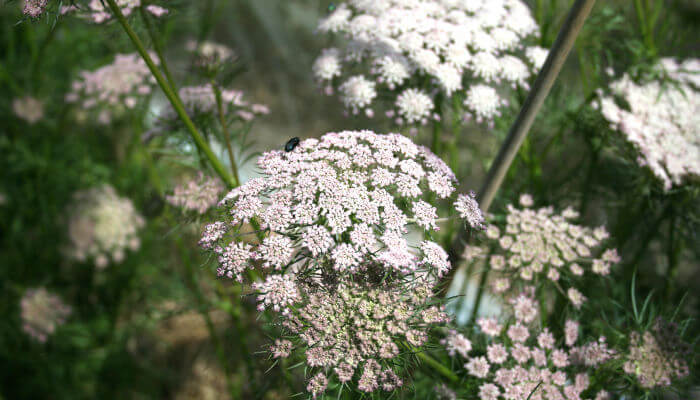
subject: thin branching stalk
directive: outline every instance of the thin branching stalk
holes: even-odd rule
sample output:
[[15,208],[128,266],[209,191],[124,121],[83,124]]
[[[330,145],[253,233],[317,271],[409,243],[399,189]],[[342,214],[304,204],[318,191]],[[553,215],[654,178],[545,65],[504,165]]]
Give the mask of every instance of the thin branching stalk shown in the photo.
[[202,151],[215,171],[230,188],[235,187],[235,183],[233,178],[226,170],[221,162],[211,149],[192,121],[187,114],[182,103],[177,94],[170,86],[151,58],[140,39],[124,16],[114,0],[106,0],[115,17],[129,37],[161,88],[189,132],[198,148]]
[[235,186],[240,186],[240,179],[233,149],[229,130],[224,111],[221,90],[215,82],[211,83],[215,96],[217,105],[217,112],[228,154],[234,180],[235,178]]
[[150,20],[143,7],[140,7],[139,9],[141,16],[143,20],[157,56],[159,60],[160,65],[171,88],[175,91],[177,90],[177,86],[168,66],[161,45],[160,41]]
[[[487,212],[510,167],[534,121],[537,114],[557,78],[566,59],[575,42],[576,38],[595,3],[595,0],[576,0],[570,10],[539,74],[516,119],[510,129],[508,135],[490,169],[484,184],[477,197],[482,211]],[[460,255],[464,240],[463,236],[459,235],[453,243],[451,256]],[[485,271],[477,293],[477,299],[484,289],[487,279],[488,271]],[[461,286],[460,281],[451,283]]]

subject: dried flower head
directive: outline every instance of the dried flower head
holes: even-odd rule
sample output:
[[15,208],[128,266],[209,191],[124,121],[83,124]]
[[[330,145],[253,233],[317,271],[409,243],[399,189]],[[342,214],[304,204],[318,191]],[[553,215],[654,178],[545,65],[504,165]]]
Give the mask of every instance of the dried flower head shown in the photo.
[[541,66],[542,58],[540,48],[524,48],[528,38],[537,34],[539,28],[524,3],[519,0],[501,0],[462,2],[437,0],[413,1],[380,0],[371,2],[363,0],[351,0],[339,5],[319,23],[318,31],[342,36],[348,43],[345,48],[324,49],[313,65],[314,76],[326,89],[326,94],[331,94],[338,88],[345,106],[355,113],[362,111],[372,115],[371,109],[379,91],[388,101],[386,115],[398,124],[424,124],[435,117],[435,101],[437,92],[448,98],[460,93],[468,117],[487,122],[492,121],[506,101],[494,88],[505,85],[525,87],[534,70]]
[[34,124],[43,118],[44,112],[43,103],[35,98],[30,96],[26,96],[21,98],[15,98],[12,102],[12,109],[16,116],[24,120],[30,124]]
[[[487,227],[485,234],[487,244],[481,247],[480,254],[489,254],[487,262],[495,274],[492,289],[497,293],[519,290],[522,286],[516,284],[527,284],[544,279],[553,282],[559,282],[561,276],[571,277],[573,282],[587,270],[599,275],[608,275],[612,266],[621,261],[615,249],[599,250],[608,234],[603,227],[593,229],[577,225],[570,220],[578,217],[578,213],[569,207],[558,214],[550,207],[534,209],[528,207],[518,208],[508,205],[505,224],[494,222]],[[576,308],[580,307],[586,299],[576,288],[572,287],[567,290],[566,296]],[[533,204],[531,196],[523,196],[520,203],[529,205]],[[466,261],[480,261],[484,257],[476,257],[472,251]]]
[[25,292],[20,304],[21,308],[22,328],[29,335],[40,342],[44,343],[55,331],[58,327],[64,324],[66,320],[72,312],[71,307],[65,304],[57,295],[50,293],[44,288],[38,288],[36,289],[29,289]]
[[[637,162],[641,167],[648,167],[668,191],[673,185],[681,185],[687,178],[700,176],[700,77],[700,59],[691,59],[679,63],[671,58],[661,59],[661,67],[669,79],[668,83],[657,79],[644,83],[637,83],[627,74],[610,85],[611,95],[600,97],[600,110],[612,128],[620,132],[638,153]],[[623,98],[630,107],[620,107],[614,97]]]
[[107,266],[110,261],[120,263],[125,257],[126,251],[139,249],[140,245],[138,230],[144,225],[144,221],[128,198],[119,197],[115,190],[110,186],[106,185],[101,187],[77,192],[69,210],[68,235],[70,241],[67,251],[69,257],[81,261],[92,259],[98,267],[102,268]]
[[99,124],[109,124],[116,114],[122,112],[126,109],[133,109],[138,104],[139,99],[150,94],[155,83],[154,79],[146,65],[138,54],[117,54],[113,63],[99,68],[94,71],[82,71],[79,78],[73,82],[71,91],[65,97],[66,103],[79,103],[83,109],[99,109],[98,120]]
[[651,329],[641,334],[633,332],[631,336],[626,361],[623,368],[626,373],[634,376],[642,387],[646,389],[671,385],[674,380],[683,378],[689,375],[689,367],[686,360],[689,353],[689,345],[678,335],[678,325],[659,318]]
[[172,195],[166,197],[166,200],[175,207],[180,207],[186,210],[191,210],[196,211],[200,214],[204,214],[209,208],[216,205],[219,199],[220,194],[226,189],[220,179],[205,176],[200,172],[197,179],[193,179],[175,187]]
[[[295,348],[304,351],[309,368],[322,368],[325,376],[349,383],[356,376],[357,389],[368,392],[380,389],[390,391],[401,384],[389,361],[405,343],[419,347],[425,342],[429,328],[448,319],[442,309],[430,304],[431,292],[435,279],[444,275],[451,268],[446,253],[440,245],[428,239],[412,245],[405,236],[411,230],[429,234],[437,230],[438,210],[427,202],[432,197],[447,199],[454,194],[455,178],[449,167],[425,147],[420,147],[399,134],[378,135],[370,131],[327,133],[319,139],[306,139],[290,151],[272,151],[263,154],[257,161],[263,175],[228,193],[220,203],[225,210],[221,219],[208,226],[200,242],[201,246],[218,253],[220,262],[219,275],[242,280],[245,272],[259,262],[269,274],[264,282],[255,283],[260,309],[272,309],[284,315],[283,328],[299,343]],[[261,243],[254,245],[243,242],[244,226],[254,220],[264,237]]]
[[223,63],[234,61],[237,57],[233,50],[226,46],[218,43],[207,41],[198,42],[191,40],[186,43],[186,49],[192,53],[195,58],[194,62],[197,67],[209,70],[219,68]]

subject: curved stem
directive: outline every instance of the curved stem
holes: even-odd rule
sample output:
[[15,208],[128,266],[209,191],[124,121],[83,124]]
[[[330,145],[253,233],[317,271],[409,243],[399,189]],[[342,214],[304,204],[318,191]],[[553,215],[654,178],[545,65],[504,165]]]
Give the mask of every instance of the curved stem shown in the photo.
[[187,114],[181,101],[161,73],[146,50],[143,44],[122,13],[115,0],[105,0],[109,6],[115,17],[121,25],[129,37],[161,88],[173,107],[178,116],[182,121],[189,132],[198,148],[203,152],[215,171],[230,188],[235,187],[235,183],[233,178],[226,170],[223,165],[211,149],[192,121]]

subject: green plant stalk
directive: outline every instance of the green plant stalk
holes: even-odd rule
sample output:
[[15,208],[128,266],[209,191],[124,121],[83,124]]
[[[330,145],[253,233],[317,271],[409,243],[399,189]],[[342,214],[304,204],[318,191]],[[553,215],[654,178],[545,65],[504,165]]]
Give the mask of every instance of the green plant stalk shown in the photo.
[[217,111],[219,120],[227,149],[232,171],[236,186],[240,186],[240,179],[232,145],[230,134],[223,107],[223,103],[221,91],[218,85],[214,81],[211,84],[215,95],[217,106]]
[[187,114],[181,101],[178,96],[168,84],[166,80],[151,58],[141,41],[122,13],[114,0],[105,0],[111,9],[113,14],[129,37],[161,88],[189,132],[198,148],[203,152],[215,171],[230,188],[236,187],[233,177],[226,170],[218,158],[213,152],[192,121]]
[[162,50],[161,44],[153,26],[143,7],[140,7],[139,9],[141,16],[143,20],[157,56],[159,60],[162,69],[169,84],[173,91],[177,91],[177,86],[168,66]]
[[477,315],[480,304],[483,297],[484,288],[490,271],[490,268],[487,267],[482,273],[480,277],[479,285],[473,307],[471,311],[469,319],[466,321],[470,322],[474,320]]
[[[483,185],[477,197],[480,206],[483,212],[487,212],[511,165],[531,127],[539,110],[543,104],[558,76],[566,60],[587,17],[595,4],[595,0],[576,0],[572,6],[561,28],[545,62],[537,78],[516,119],[511,126],[508,135],[490,169]],[[450,250],[451,255],[462,254],[458,249],[462,249],[462,237],[458,234]],[[486,276],[482,276],[483,284],[478,287],[477,299],[483,291],[486,280]],[[488,275],[488,270],[483,273]],[[455,282],[446,282],[450,284]]]
[[672,208],[669,213],[670,213],[668,240],[667,254],[668,262],[668,269],[666,279],[666,284],[664,290],[664,294],[667,301],[670,300],[678,273],[678,258],[681,248],[676,230],[678,229],[677,214]]
[[404,343],[416,356],[431,367],[436,371],[446,378],[452,382],[458,382],[459,380],[458,376],[452,372],[449,368],[439,362],[421,350],[414,347],[408,343]]

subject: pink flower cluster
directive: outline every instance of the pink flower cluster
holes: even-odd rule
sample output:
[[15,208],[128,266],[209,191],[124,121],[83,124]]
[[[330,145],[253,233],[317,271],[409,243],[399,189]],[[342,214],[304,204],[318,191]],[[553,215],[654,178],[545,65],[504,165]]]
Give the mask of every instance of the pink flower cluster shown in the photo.
[[[260,265],[269,272],[265,282],[254,283],[260,310],[271,309],[285,316],[283,325],[300,343],[310,367],[323,369],[324,379],[333,371],[341,382],[347,382],[358,374],[357,387],[367,393],[382,388],[390,391],[401,381],[388,366],[387,360],[396,355],[403,341],[415,346],[424,344],[429,326],[448,320],[440,308],[428,306],[433,281],[451,268],[446,251],[430,239],[412,245],[405,236],[411,231],[430,233],[438,230],[438,210],[427,201],[432,197],[447,199],[454,195],[456,179],[448,166],[425,147],[419,147],[400,134],[379,135],[370,131],[344,131],[302,141],[291,151],[272,151],[263,154],[257,161],[263,175],[229,192],[219,203],[228,211],[221,220],[208,225],[200,241],[201,246],[219,255],[219,275],[242,280],[247,269]],[[470,203],[458,212],[477,228],[484,221],[481,212],[471,198],[459,198],[456,203]],[[243,242],[254,219],[264,237],[258,245]],[[311,385],[316,392],[322,385]]]
[[120,198],[112,186],[104,186],[82,191],[75,194],[73,203],[68,211],[69,215],[68,237],[70,241],[66,252],[70,258],[80,261],[92,258],[98,267],[103,268],[109,264],[110,259],[116,263],[120,263],[125,257],[127,250],[136,250],[141,246],[137,231],[145,225],[144,220],[134,207],[132,202],[127,198]]
[[48,0],[25,0],[23,8],[23,13],[28,16],[32,18],[36,18],[43,14],[46,10],[48,4]]
[[[627,74],[610,85],[611,94],[606,96],[600,92],[600,110],[612,128],[620,132],[638,153],[637,162],[641,167],[648,167],[657,178],[661,180],[665,189],[669,190],[674,185],[680,185],[687,179],[700,177],[700,77],[700,59],[690,59],[680,63],[671,58],[661,59],[660,67],[670,79],[667,83],[657,79],[644,83],[637,83]],[[620,107],[614,100],[615,96],[623,98],[630,108]]]
[[50,293],[44,288],[39,288],[35,289],[28,289],[20,301],[22,324],[23,330],[30,336],[42,343],[46,342],[49,336],[53,334],[58,327],[64,324],[66,320],[70,315],[72,311],[71,307],[65,304],[57,295]]
[[448,98],[457,93],[462,94],[465,116],[490,123],[507,101],[496,89],[504,84],[514,87],[525,87],[534,70],[542,65],[548,51],[537,47],[526,48],[524,43],[538,32],[538,27],[526,5],[519,0],[498,0],[461,2],[438,0],[414,1],[379,0],[374,1],[350,0],[338,5],[336,9],[320,21],[318,28],[321,32],[342,35],[347,42],[346,48],[326,48],[313,64],[313,74],[330,95],[337,88],[346,107],[355,114],[363,110],[369,117],[373,115],[372,106],[380,91],[390,96],[392,104],[388,105],[386,115],[397,124],[424,124],[436,117],[435,97],[438,92]]
[[[100,24],[110,21],[113,17],[112,12],[103,0],[90,0],[85,6],[76,6],[74,5],[64,6],[61,11],[62,14],[75,13],[82,18],[84,18],[94,23]],[[115,0],[124,16],[129,16],[142,5],[141,0]],[[150,4],[144,7],[146,11],[156,17],[160,17],[169,13],[167,9],[154,4]]]
[[203,215],[209,208],[216,205],[219,199],[219,195],[226,189],[220,179],[205,176],[200,172],[198,178],[190,180],[183,184],[175,187],[172,195],[166,197],[167,201],[174,206],[184,208],[182,209],[195,211]]
[[[480,246],[471,246],[465,254],[467,261],[472,262],[485,259],[492,271],[497,272],[491,284],[493,290],[497,293],[521,290],[515,283],[529,284],[545,277],[558,286],[562,274],[574,279],[583,275],[585,271],[589,270],[598,275],[608,275],[612,266],[621,260],[615,249],[609,249],[602,252],[596,250],[609,235],[604,227],[593,229],[574,224],[571,220],[578,217],[578,213],[569,207],[557,215],[551,207],[531,209],[532,201],[530,195],[523,195],[520,201],[522,209],[509,205],[504,226],[494,222],[485,229],[487,244]],[[566,292],[567,297],[577,309],[583,304],[585,298],[575,287],[569,287]]]
[[152,90],[155,80],[146,65],[137,53],[131,54],[117,54],[113,63],[99,68],[94,71],[82,71],[79,79],[73,82],[71,91],[65,97],[66,103],[80,103],[81,108],[88,109],[101,108],[98,117],[98,123],[107,124],[111,122],[115,112],[119,112],[125,109],[133,109],[138,104],[139,98],[149,95]]
[[[215,92],[211,85],[203,85],[199,86],[192,86],[182,87],[179,91],[179,95],[187,111],[192,115],[213,114],[217,113],[217,105]],[[264,115],[269,114],[269,109],[266,105],[260,104],[252,104],[245,100],[243,91],[226,89],[221,91],[222,103],[226,115],[234,115],[245,121],[250,121],[258,115]],[[173,109],[167,109],[164,119],[176,119]]]
[[623,368],[626,373],[634,376],[642,387],[646,389],[671,385],[673,380],[684,378],[689,375],[689,367],[686,360],[689,354],[689,346],[678,334],[678,327],[673,323],[658,319],[652,328],[641,335],[636,332],[632,333],[628,350]]
[[[513,321],[503,323],[494,318],[480,318],[477,322],[479,329],[479,340],[472,343],[464,339],[460,339],[461,347],[457,352],[466,360],[464,367],[471,378],[479,381],[478,398],[483,400],[516,399],[549,400],[580,400],[581,393],[589,387],[589,377],[585,372],[586,366],[574,362],[574,358],[581,355],[580,347],[573,347],[578,339],[578,322],[571,320],[567,321],[563,339],[558,339],[546,328],[538,328],[539,311],[535,301],[528,295],[522,293],[509,301],[512,308]],[[444,343],[454,343],[458,332],[451,331]],[[600,357],[594,361],[596,365],[609,359]],[[450,354],[454,353],[448,345],[447,349]]]

